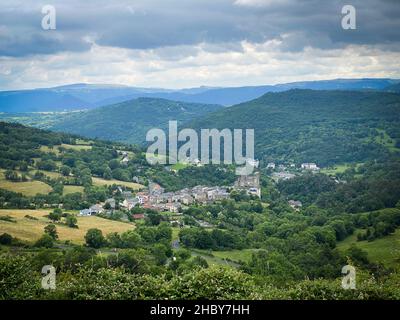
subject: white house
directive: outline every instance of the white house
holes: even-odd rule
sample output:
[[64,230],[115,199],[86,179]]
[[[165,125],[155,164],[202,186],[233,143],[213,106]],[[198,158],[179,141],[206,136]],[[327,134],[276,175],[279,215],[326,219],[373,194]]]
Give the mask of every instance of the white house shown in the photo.
[[259,161],[251,158],[247,158],[246,161],[248,165],[253,167],[256,168],[259,166]]
[[267,169],[275,169],[276,166],[275,163],[271,162],[267,164]]
[[133,199],[126,199],[122,202],[121,206],[128,209],[129,210],[130,210],[135,207],[138,202]]
[[309,170],[319,170],[319,167],[314,163],[302,163],[301,166],[302,169]]

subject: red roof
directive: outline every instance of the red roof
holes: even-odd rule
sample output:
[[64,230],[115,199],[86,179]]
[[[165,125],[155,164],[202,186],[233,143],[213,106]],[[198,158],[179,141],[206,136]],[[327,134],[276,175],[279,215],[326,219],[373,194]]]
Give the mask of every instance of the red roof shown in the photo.
[[133,219],[144,219],[145,218],[144,214],[134,214],[132,215]]

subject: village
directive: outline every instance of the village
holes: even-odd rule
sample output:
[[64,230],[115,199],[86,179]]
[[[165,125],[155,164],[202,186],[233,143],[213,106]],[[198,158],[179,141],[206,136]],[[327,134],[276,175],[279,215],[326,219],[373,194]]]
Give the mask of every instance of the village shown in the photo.
[[[92,206],[79,212],[79,216],[87,216],[104,214],[109,215],[116,210],[124,212],[128,212],[136,207],[154,210],[160,212],[168,212],[174,215],[180,215],[184,209],[191,205],[196,204],[204,205],[230,198],[230,194],[232,190],[244,191],[248,194],[261,198],[260,175],[258,171],[250,175],[240,175],[232,186],[196,186],[192,188],[187,188],[173,192],[166,192],[164,188],[157,183],[153,182],[149,182],[147,190],[141,190],[135,193],[118,186],[119,195],[122,200],[118,201],[113,198],[108,199],[103,203],[99,203]],[[294,164],[285,165],[281,164],[277,165],[271,161],[266,167],[273,181],[277,182],[294,178],[297,171],[306,172],[317,172],[321,169],[314,163],[303,163],[298,167]],[[300,210],[302,206],[301,201],[288,200],[288,204],[296,211]],[[145,218],[144,213],[137,213],[132,215],[134,220],[140,220]],[[128,162],[128,154],[124,153],[122,158],[124,162]],[[253,167],[258,167],[258,160]]]
[[[79,216],[88,216],[109,213],[117,209],[127,212],[137,207],[145,209],[151,209],[160,212],[169,212],[177,215],[181,214],[182,210],[193,204],[207,204],[230,198],[230,192],[233,190],[241,190],[246,192],[250,195],[261,197],[260,180],[260,174],[257,172],[247,176],[239,176],[233,186],[196,186],[192,188],[187,188],[174,192],[165,192],[165,189],[155,182],[150,182],[147,189],[134,193],[129,190],[125,190],[121,187],[118,187],[118,191],[123,200],[119,202],[113,198],[108,199],[103,203],[99,203],[94,205],[89,208],[81,210]],[[133,217],[136,220],[145,219],[144,214],[134,214]]]

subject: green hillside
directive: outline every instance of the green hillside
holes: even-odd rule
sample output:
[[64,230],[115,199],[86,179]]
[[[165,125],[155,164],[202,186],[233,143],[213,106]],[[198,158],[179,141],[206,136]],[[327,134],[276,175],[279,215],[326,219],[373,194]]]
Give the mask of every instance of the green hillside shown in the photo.
[[[357,241],[357,235],[366,231],[363,229],[357,229],[352,235],[337,243],[337,246],[340,251],[344,252],[352,246],[356,246],[366,252],[370,261],[376,263],[380,263],[388,267],[398,267],[400,260],[400,229],[396,229],[393,233],[369,241],[365,240]],[[386,214],[389,215],[394,215],[399,213],[399,209],[388,208],[386,209],[380,210],[380,215]],[[366,213],[363,215],[367,215],[370,213]]]
[[[190,127],[199,128],[255,128],[255,148],[257,156],[268,161],[315,162],[321,166],[326,166],[339,163],[362,162],[367,159],[374,159],[397,151],[394,147],[400,140],[400,96],[392,93],[341,91],[290,90],[285,92],[277,93],[268,93],[261,97],[252,101],[223,109],[205,116],[190,123]],[[390,148],[378,139],[383,129],[393,142]]]
[[64,120],[55,124],[50,128],[59,131],[63,131],[90,137],[114,141],[134,143],[140,143],[145,141],[147,130],[154,128],[167,128],[169,120],[176,120],[180,122],[185,122],[221,108],[223,106],[203,104],[178,102],[163,99],[143,98],[139,98],[117,104],[103,107],[88,111],[72,114]]

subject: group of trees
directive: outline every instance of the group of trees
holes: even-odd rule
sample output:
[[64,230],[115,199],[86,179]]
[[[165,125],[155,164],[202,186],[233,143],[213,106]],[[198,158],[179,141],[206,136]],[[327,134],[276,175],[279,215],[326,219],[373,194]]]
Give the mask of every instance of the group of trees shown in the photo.
[[15,182],[21,182],[26,181],[28,180],[26,174],[19,174],[15,171],[11,170],[6,170],[4,174],[5,178],[8,180]]
[[[360,241],[365,240],[372,241],[375,239],[380,238],[395,232],[396,228],[400,227],[400,210],[392,209],[386,209],[362,214],[358,215],[356,222],[357,226],[366,230],[357,234],[357,239]],[[396,207],[400,209],[400,200]]]
[[305,207],[315,205],[322,209],[326,209],[333,214],[342,212],[357,213],[377,210],[387,208],[394,207],[400,198],[400,160],[394,156],[370,162],[368,162],[358,167],[349,169],[343,173],[338,173],[339,182],[324,174],[304,174],[289,180],[279,182],[276,187],[279,195],[285,199],[289,199],[300,200]]
[[69,213],[63,212],[60,208],[56,208],[51,212],[49,213],[48,217],[51,221],[56,222],[61,221],[62,218],[64,218],[64,223],[69,227],[74,228],[78,228],[77,221],[77,219],[75,215]]
[[188,228],[182,229],[179,233],[179,237],[182,244],[188,247],[203,249],[225,250],[230,249],[242,249],[244,246],[244,241],[239,233],[228,230],[213,229],[209,231],[203,228],[192,227],[194,228]]
[[234,168],[230,167],[225,167],[214,165],[208,165],[199,167],[191,166],[183,168],[176,172],[168,171],[162,166],[154,166],[148,173],[149,177],[154,181],[165,187],[166,191],[175,191],[196,186],[196,185],[213,186],[220,185],[218,186],[232,185],[236,178]]
[[106,236],[104,236],[101,230],[95,228],[89,229],[85,237],[85,242],[88,247],[96,248],[107,247],[124,249],[125,248],[137,248],[141,246],[146,246],[156,244],[165,244],[168,248],[172,239],[172,230],[168,223],[163,222],[156,226],[140,226],[134,230],[130,230],[120,234],[116,233],[111,233]]

